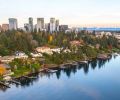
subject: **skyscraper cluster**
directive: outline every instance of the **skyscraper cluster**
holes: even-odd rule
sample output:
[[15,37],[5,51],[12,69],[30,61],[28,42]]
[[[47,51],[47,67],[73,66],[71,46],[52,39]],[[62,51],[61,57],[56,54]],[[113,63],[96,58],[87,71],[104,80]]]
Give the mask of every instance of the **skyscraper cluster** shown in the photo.
[[[54,18],[50,18],[50,22],[49,23],[45,23],[45,22],[44,18],[37,18],[37,22],[38,23],[34,24],[34,21],[32,17],[29,17],[28,19],[28,23],[25,23],[23,28],[21,28],[23,31],[28,32],[35,32],[33,31],[37,32],[44,31],[52,33],[55,32],[64,31],[68,29],[68,25],[60,25],[59,22],[58,18],[57,20]],[[0,31],[15,30],[19,29],[18,26],[18,22],[16,18],[10,18],[8,19],[9,23],[10,24],[4,24],[0,25]]]
[[49,23],[45,23],[44,18],[37,18],[37,24],[35,25],[33,25],[33,18],[30,17],[28,22],[30,23],[25,23],[24,25],[25,31],[31,32],[36,30],[37,32],[44,31],[49,31],[51,33],[55,32],[59,32],[60,31],[59,28],[60,24],[59,26],[59,20],[55,20],[55,18],[50,18],[50,22]]

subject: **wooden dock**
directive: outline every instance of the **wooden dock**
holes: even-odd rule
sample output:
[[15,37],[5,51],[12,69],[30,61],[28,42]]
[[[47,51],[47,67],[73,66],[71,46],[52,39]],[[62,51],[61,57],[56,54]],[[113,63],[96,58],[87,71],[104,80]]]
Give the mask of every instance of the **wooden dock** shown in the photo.
[[12,80],[8,81],[16,84],[21,85],[21,83],[14,80]]
[[6,84],[5,83],[0,81],[0,85],[2,85],[8,88],[10,88],[10,86]]
[[33,77],[25,76],[21,76],[28,79],[36,79],[38,77]]

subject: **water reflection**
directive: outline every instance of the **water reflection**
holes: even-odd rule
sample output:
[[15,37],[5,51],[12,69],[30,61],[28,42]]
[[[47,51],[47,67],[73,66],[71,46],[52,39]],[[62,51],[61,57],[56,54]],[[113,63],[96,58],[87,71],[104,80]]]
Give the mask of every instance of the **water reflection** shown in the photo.
[[[91,67],[94,71],[98,66],[99,69],[103,67],[103,65],[104,67],[106,63],[111,61],[112,58],[114,58],[115,60],[116,57],[111,57],[107,60],[99,60],[95,59],[92,61],[88,63],[90,64],[84,65],[80,65],[68,67],[69,68],[64,69],[60,70],[62,69],[58,69],[58,71],[56,73],[41,73],[33,75],[33,76],[37,78],[33,79],[30,79],[22,78],[15,80],[18,81],[21,83],[21,87],[24,88],[29,87],[33,85],[37,82],[38,82],[40,78],[45,77],[49,78],[54,74],[55,74],[58,80],[61,78],[61,74],[64,73],[65,73],[68,78],[72,77],[71,76],[71,74],[76,74],[78,70],[83,70],[85,75],[86,75],[90,72],[89,71]],[[0,86],[0,90],[4,92],[8,89],[7,88]],[[16,87],[19,87],[19,85],[16,85]]]
[[6,92],[7,88],[1,85],[0,86],[0,91]]
[[91,61],[90,65],[91,63],[91,67],[94,71],[97,66],[97,60],[96,59],[92,61]]

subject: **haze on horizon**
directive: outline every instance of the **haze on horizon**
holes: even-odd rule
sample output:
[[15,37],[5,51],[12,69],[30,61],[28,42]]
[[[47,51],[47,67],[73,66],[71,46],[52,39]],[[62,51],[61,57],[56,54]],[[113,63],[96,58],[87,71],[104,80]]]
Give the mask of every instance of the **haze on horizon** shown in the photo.
[[51,17],[55,17],[55,18],[60,20],[60,24],[67,24],[73,26],[120,26],[120,0],[6,0],[0,0],[0,24],[4,23],[8,23],[8,18],[14,17],[18,19],[19,27],[23,26],[23,24],[28,22],[28,17],[33,17],[34,19],[34,25],[36,22],[36,18],[39,17],[43,17],[45,18],[45,22],[49,22],[49,18]]

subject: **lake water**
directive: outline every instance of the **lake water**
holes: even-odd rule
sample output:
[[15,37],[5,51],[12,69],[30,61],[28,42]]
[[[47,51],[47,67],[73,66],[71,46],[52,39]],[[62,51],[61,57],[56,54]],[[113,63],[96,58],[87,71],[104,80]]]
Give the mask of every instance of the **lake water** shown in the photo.
[[20,82],[22,82],[22,86],[11,85],[11,88],[5,89],[6,88],[1,88],[0,91],[0,100],[120,100],[120,56],[116,56],[118,57],[113,57],[110,59],[106,61],[104,61],[96,60],[90,63],[89,66],[83,66],[81,65],[74,67],[62,70],[60,70],[56,73],[52,74],[39,74],[37,79],[31,80],[24,80]]

